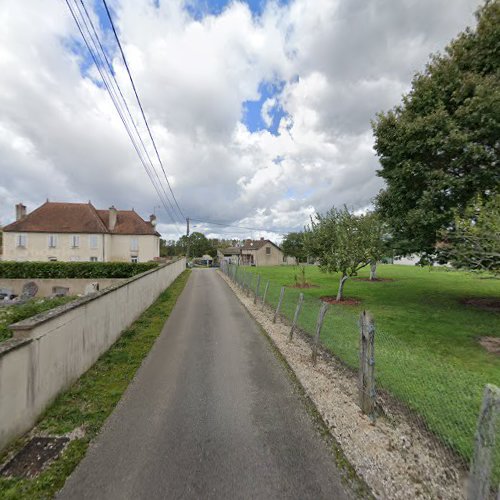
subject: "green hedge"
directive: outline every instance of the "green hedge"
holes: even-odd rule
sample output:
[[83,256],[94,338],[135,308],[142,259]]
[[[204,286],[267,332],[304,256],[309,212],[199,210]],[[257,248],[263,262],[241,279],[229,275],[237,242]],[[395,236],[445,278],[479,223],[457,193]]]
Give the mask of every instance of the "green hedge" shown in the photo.
[[120,278],[128,278],[158,266],[156,262],[139,263],[119,262],[26,262],[4,261],[0,263],[0,279],[47,279],[80,278],[85,279]]

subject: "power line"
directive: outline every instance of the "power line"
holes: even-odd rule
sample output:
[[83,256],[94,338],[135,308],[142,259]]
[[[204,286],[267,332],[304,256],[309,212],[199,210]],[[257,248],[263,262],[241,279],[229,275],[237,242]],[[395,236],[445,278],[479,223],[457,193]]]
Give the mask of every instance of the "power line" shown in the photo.
[[156,154],[174,201],[182,218],[186,218],[185,217],[177,201],[167,176],[154,139],[152,134],[141,102],[133,79],[120,41],[111,16],[106,0],[102,0],[117,43],[127,72],[138,104],[140,109]]
[[219,226],[237,228],[251,231],[268,232],[275,232],[264,228],[256,228],[240,226],[236,225],[232,225],[228,223],[219,222],[202,220],[194,218],[190,218],[190,220],[197,222],[213,225],[217,225]]
[[[118,101],[118,98],[110,80],[105,77],[106,69],[93,38],[91,34],[82,12],[75,1],[76,11],[74,11],[68,0],[65,1],[85,43],[91,55],[95,65],[98,70],[107,91],[111,98],[113,103],[135,149],[157,194],[167,213],[176,227],[179,234],[180,232],[175,220],[166,205],[147,165],[124,115],[121,106]],[[110,73],[118,89],[128,113],[131,122],[149,160],[153,169],[154,167],[145,147],[139,132],[136,127],[120,88],[111,70]],[[85,26],[87,35],[94,46],[95,52],[92,49],[85,35],[83,26]],[[107,58],[99,39],[98,42],[107,61]],[[83,22],[81,24],[76,14],[77,10]],[[94,28],[94,32],[98,40],[97,34]],[[82,4],[86,12],[85,6]],[[160,181],[160,186],[163,188]],[[101,64],[97,61],[100,60]]]
[[169,216],[175,224],[175,209],[170,200],[167,194],[150,157],[146,147],[135,123],[126,100],[116,79],[111,65],[106,54],[91,18],[84,4],[83,0],[79,0],[82,6],[94,34],[94,36],[99,46],[106,63],[105,67],[96,44],[91,34],[82,12],[78,6],[78,2],[76,5],[91,39],[97,54],[104,68],[106,74],[110,75],[118,91],[129,117],[131,123],[134,128],[151,167],[151,169],[154,173],[164,195],[172,210],[172,214],[167,210],[166,210]]

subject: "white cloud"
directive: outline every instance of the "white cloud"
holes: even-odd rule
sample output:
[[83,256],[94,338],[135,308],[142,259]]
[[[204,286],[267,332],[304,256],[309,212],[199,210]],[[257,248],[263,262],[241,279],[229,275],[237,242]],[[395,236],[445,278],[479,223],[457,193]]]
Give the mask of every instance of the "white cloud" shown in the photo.
[[[187,215],[209,220],[238,221],[241,226],[266,228],[254,236],[267,236],[302,227],[311,213],[344,203],[357,209],[368,205],[383,183],[375,176],[377,165],[369,123],[376,112],[394,106],[409,86],[413,72],[423,68],[430,52],[441,49],[459,31],[472,22],[478,0],[456,0],[451,8],[446,0],[316,0],[313,9],[307,0],[296,0],[286,7],[270,2],[260,17],[253,16],[246,4],[233,2],[219,15],[193,20],[180,0],[160,2],[159,9],[150,0],[116,0],[116,24],[150,124],[179,203]],[[26,201],[32,209],[47,197],[54,200],[92,201],[98,206],[133,207],[146,217],[159,202],[104,89],[98,86],[95,69],[83,77],[79,66],[84,63],[70,42],[80,38],[64,2],[52,0],[46,2],[6,0],[0,5],[0,196],[0,223],[11,222],[14,202]],[[274,108],[281,107],[287,114],[280,123],[278,136],[265,131],[251,132],[242,122],[243,102],[259,99],[259,83],[286,81],[282,92],[265,100],[260,114],[265,125],[271,126]],[[115,50],[113,61],[116,75],[139,124],[139,116],[124,68]],[[165,213],[160,212],[160,229],[169,237],[176,234]],[[220,234],[246,236],[249,232],[221,228]],[[109,47],[112,40],[108,33],[102,33]]]

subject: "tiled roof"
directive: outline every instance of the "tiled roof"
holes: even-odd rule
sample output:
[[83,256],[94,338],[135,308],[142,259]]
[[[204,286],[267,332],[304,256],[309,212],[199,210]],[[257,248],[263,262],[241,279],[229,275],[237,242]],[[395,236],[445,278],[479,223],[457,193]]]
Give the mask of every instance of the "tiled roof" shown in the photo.
[[269,240],[245,240],[243,245],[239,247],[231,247],[220,250],[226,255],[232,255],[239,254],[241,250],[245,251],[254,250],[258,250],[267,244],[270,244],[277,248],[281,250],[278,246]]
[[[144,221],[135,211],[131,210],[126,211],[124,210],[117,210],[117,221],[114,229],[110,232],[113,234],[146,235],[151,234],[158,234],[150,222]],[[96,210],[103,223],[107,225],[109,218],[109,210]]]
[[221,249],[219,251],[225,255],[236,255],[240,254],[241,247],[228,247],[227,248]]
[[241,248],[244,250],[258,250],[267,244],[271,244],[272,245],[281,251],[280,247],[271,241],[267,239],[260,239],[258,240],[246,240]]
[[109,210],[96,210],[91,203],[74,203],[46,202],[25,217],[4,227],[3,231],[28,232],[73,233],[100,233],[150,235],[158,234],[149,221],[145,221],[134,211],[123,211],[117,210],[117,222],[113,232],[108,229]]

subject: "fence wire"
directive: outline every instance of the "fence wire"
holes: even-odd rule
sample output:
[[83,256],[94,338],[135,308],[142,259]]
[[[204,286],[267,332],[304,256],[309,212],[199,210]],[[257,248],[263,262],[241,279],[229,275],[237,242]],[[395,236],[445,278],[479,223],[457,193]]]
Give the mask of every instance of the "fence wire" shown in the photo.
[[[457,467],[467,470],[472,457],[478,416],[485,385],[493,382],[478,372],[457,367],[447,358],[408,344],[384,330],[383,325],[377,325],[375,337],[375,376],[379,411],[387,415],[403,413],[412,426],[426,437],[432,452],[441,455],[445,454]],[[323,325],[321,336],[321,344],[342,363],[351,374],[356,375],[359,369],[359,309],[331,304]],[[310,337],[314,335],[318,313],[323,301],[304,294],[302,307],[296,327]],[[225,265],[222,270],[249,295],[255,296],[257,269]],[[257,297],[262,306],[272,311],[276,311],[282,286],[274,281],[269,281],[264,304],[262,300],[265,292],[267,279],[261,279]],[[286,286],[279,313],[281,320],[291,324],[293,319],[301,289]],[[496,446],[493,453],[493,485],[500,485],[500,417],[496,425]]]

